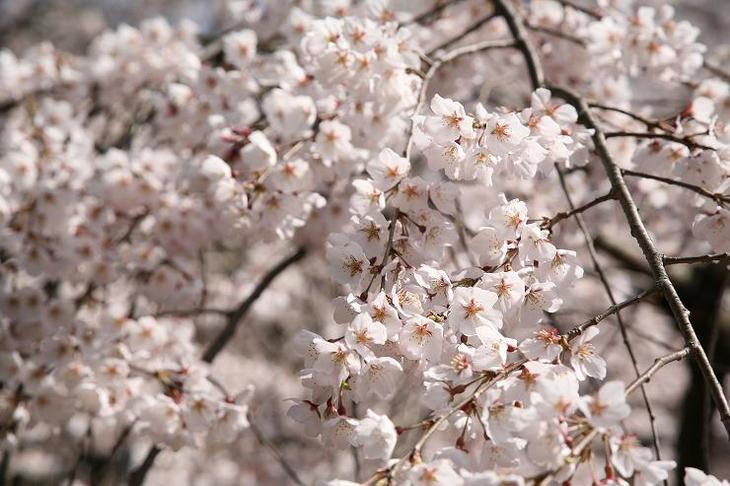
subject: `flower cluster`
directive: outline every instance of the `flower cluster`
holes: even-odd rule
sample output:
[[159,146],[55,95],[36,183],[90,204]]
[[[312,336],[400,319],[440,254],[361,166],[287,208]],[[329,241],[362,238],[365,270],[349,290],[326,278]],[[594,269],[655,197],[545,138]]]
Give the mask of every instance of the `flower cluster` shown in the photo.
[[[304,362],[302,384],[311,390],[311,397],[293,404],[288,415],[303,424],[308,433],[322,436],[326,447],[356,446],[364,457],[386,465],[385,474],[415,484],[476,484],[496,474],[479,472],[490,468],[531,478],[550,473],[563,480],[607,474],[606,479],[642,477],[645,484],[656,484],[666,478],[674,463],[653,460],[651,452],[623,433],[620,423],[629,413],[622,382],[609,381],[596,394],[580,395],[579,383],[589,377],[604,380],[607,366],[591,342],[599,330],[593,326],[578,334],[565,335],[543,323],[544,317],[558,310],[563,296],[583,273],[574,251],[557,249],[544,228],[530,220],[525,202],[504,198],[486,215],[485,224],[466,245],[474,262],[471,266],[439,264],[458,238],[453,222],[454,201],[443,195],[453,193],[453,183],[431,184],[409,177],[410,162],[386,147],[367,167],[368,179],[354,181],[357,192],[351,200],[352,227],[349,233],[331,235],[326,254],[333,278],[351,291],[335,303],[335,320],[346,327],[342,337],[329,340],[310,332],[301,333],[297,345]],[[431,162],[447,143],[464,153],[459,144],[481,139],[485,154],[496,157],[495,163],[520,158],[538,142],[515,115],[483,115],[479,121],[466,115],[461,104],[435,96],[431,104],[434,115],[423,119],[423,130],[434,137],[424,151]],[[403,460],[391,459],[400,435],[412,426],[395,426],[389,416],[376,412],[393,399],[404,400],[403,388],[420,397],[415,404],[431,417],[411,428],[434,427],[449,440],[426,463],[412,457],[409,468],[399,468]],[[612,461],[603,468],[594,463],[567,460],[573,453],[571,445],[599,430],[612,445]],[[526,114],[536,125],[548,123],[539,116],[575,123],[575,111],[549,106],[549,92],[534,93],[533,106]],[[446,167],[447,176],[459,179],[459,162],[468,167],[465,157]],[[354,415],[354,407],[367,407],[364,419]],[[572,145],[570,137],[563,135],[563,146]],[[440,157],[432,169],[445,168]]]
[[491,187],[494,172],[501,176],[531,179],[538,173],[548,174],[557,162],[567,165],[584,165],[587,161],[586,146],[592,132],[577,124],[577,112],[571,105],[559,104],[551,99],[551,91],[541,88],[532,94],[530,107],[520,112],[490,113],[479,103],[474,116],[468,116],[460,103],[436,95],[431,102],[432,115],[424,116],[419,127],[423,136],[421,142],[430,168],[434,170],[443,169],[449,179],[465,181],[477,179]]
[[207,440],[230,442],[247,426],[247,403],[253,391],[248,389],[231,398],[209,382],[206,365],[191,357],[195,354],[192,325],[177,319],[157,319],[150,315],[132,319],[121,306],[75,315],[74,302],[63,298],[49,298],[33,287],[24,287],[2,295],[0,307],[10,324],[3,327],[3,349],[0,378],[4,384],[2,392],[3,418],[7,426],[18,432],[41,425],[51,428],[61,428],[73,417],[87,421],[87,426],[102,441],[114,440],[127,427],[138,426],[140,431],[156,442],[176,448],[202,443]]
[[595,56],[597,64],[613,69],[617,66],[625,70],[632,76],[649,73],[658,77],[683,77],[693,75],[702,66],[702,55],[706,47],[698,42],[699,30],[687,21],[678,21],[674,19],[675,9],[668,4],[658,8],[640,6],[628,11],[617,10],[586,26],[585,35],[590,39],[589,50]]
[[[44,438],[69,442],[77,460],[70,473],[107,474],[119,448],[133,451],[126,475],[150,467],[160,449],[231,460],[237,484],[242,442],[258,440],[295,477],[278,443],[295,443],[293,430],[320,439],[328,459],[309,460],[307,475],[342,476],[341,459],[353,449],[360,481],[418,486],[502,484],[661,484],[676,464],[660,458],[631,431],[629,396],[642,382],[623,383],[602,348],[605,311],[594,295],[620,287],[591,244],[595,224],[572,226],[568,218],[591,214],[606,234],[627,232],[621,211],[601,211],[620,193],[600,163],[612,158],[635,202],[654,237],[697,253],[730,252],[730,86],[720,70],[710,77],[697,27],[675,19],[672,6],[651,7],[635,1],[601,2],[599,11],[556,0],[511,1],[405,2],[394,0],[279,2],[227,0],[224,9],[235,24],[207,37],[189,20],[173,26],[161,17],[102,31],[83,55],[70,55],[45,42],[20,55],[0,50],[0,411],[0,448],[6,461]],[[291,277],[287,286],[305,289],[310,316],[296,310],[285,291],[265,288],[288,266],[306,254],[314,262]],[[232,387],[211,364],[224,347],[260,348],[223,371],[240,379]],[[277,406],[256,411],[256,403],[276,404],[285,400],[290,420],[273,419],[243,434],[260,416],[272,418]],[[684,481],[691,486],[728,484],[689,467]],[[257,316],[234,343],[236,328],[255,304]],[[295,256],[271,266],[272,254],[283,248]],[[258,482],[281,483],[281,476],[263,474]],[[534,86],[525,92],[525,60]],[[576,90],[586,109],[576,102],[564,86]],[[723,256],[703,255],[695,260],[725,261]],[[571,325],[573,315],[595,317]],[[590,263],[600,278],[582,269]],[[277,431],[287,440],[266,439]],[[292,384],[277,383],[286,372]],[[150,453],[139,461],[142,444]]]

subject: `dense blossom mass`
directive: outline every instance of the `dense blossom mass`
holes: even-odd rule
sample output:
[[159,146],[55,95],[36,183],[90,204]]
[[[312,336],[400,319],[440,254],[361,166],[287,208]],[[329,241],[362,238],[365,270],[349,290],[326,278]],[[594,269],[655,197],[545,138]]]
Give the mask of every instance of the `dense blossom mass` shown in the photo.
[[[260,294],[277,274],[305,255],[326,285],[306,292],[331,292],[333,324],[308,331],[284,298],[271,300],[269,311],[299,331],[276,351],[300,366],[300,389],[287,397],[285,418],[305,443],[329,454],[354,454],[358,469],[301,471],[280,459],[295,483],[302,474],[327,484],[480,485],[503,484],[658,485],[674,474],[675,461],[660,458],[655,436],[642,443],[628,426],[630,396],[671,360],[705,357],[680,315],[686,346],[661,359],[648,372],[618,377],[595,342],[609,325],[604,320],[649,295],[673,292],[655,272],[658,286],[598,315],[595,300],[616,304],[582,217],[637,238],[646,256],[657,246],[681,254],[730,253],[730,85],[724,72],[708,68],[710,49],[698,41],[699,31],[662,2],[600,0],[586,9],[561,0],[400,2],[395,0],[275,2],[227,1],[227,18],[235,23],[214,36],[202,35],[191,21],[173,26],[160,17],[102,32],[80,56],[43,43],[23,53],[0,50],[0,390],[0,446],[8,460],[43,437],[96,449],[96,459],[110,462],[120,449],[136,450],[125,480],[140,485],[160,452],[220,450],[239,441],[261,441],[283,457],[252,423],[250,407],[258,392],[250,383],[231,389],[217,377],[212,364]],[[690,486],[728,484],[698,469],[679,471]],[[71,481],[83,479],[78,460],[61,468]],[[632,211],[653,231],[643,242]],[[582,305],[588,321],[563,317]],[[661,256],[644,271],[664,271]],[[706,257],[726,265],[726,254]],[[722,418],[722,388],[715,401]]]

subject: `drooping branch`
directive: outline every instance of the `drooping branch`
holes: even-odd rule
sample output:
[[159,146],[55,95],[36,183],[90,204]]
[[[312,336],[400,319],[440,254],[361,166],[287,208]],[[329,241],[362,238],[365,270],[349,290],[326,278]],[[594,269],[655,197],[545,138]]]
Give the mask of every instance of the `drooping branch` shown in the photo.
[[[517,46],[511,39],[506,40],[492,40],[479,42],[451,50],[437,59],[435,59],[424,76],[416,105],[412,114],[417,115],[421,111],[425,103],[427,93],[430,82],[441,67],[461,57],[471,54],[494,49],[513,48]],[[413,135],[416,123],[414,117],[411,117],[411,122],[407,136],[407,142],[405,150],[405,158],[410,160],[413,146]]]
[[528,22],[525,22],[525,27],[531,31],[553,37],[559,38],[573,43],[585,47],[586,45],[586,41],[578,36],[556,29],[548,27],[537,25],[532,24]]
[[570,89],[552,86],[553,93],[563,98],[574,106],[579,113],[580,119],[586,127],[594,130],[593,139],[595,149],[613,188],[615,189],[624,214],[631,229],[631,233],[641,249],[655,279],[657,285],[661,290],[687,345],[690,349],[693,360],[701,371],[729,437],[730,437],[730,409],[722,387],[697,336],[689,317],[689,313],[679,297],[673,284],[669,278],[663,262],[663,257],[657,248],[641,217],[637,206],[625,182],[621,168],[615,162],[609,151],[604,133],[595,121],[585,100]]
[[[235,308],[225,313],[227,317],[226,325],[205,350],[202,357],[203,361],[211,363],[235,334],[238,325],[261,295],[277,276],[294,263],[302,259],[307,254],[305,249],[301,248],[280,262],[267,273],[248,297]],[[129,474],[129,486],[141,486],[162,449],[157,445],[152,445],[142,464]]]
[[[559,165],[556,162],[555,167],[565,197],[574,214],[575,219],[584,238],[591,261],[611,304],[616,307],[617,302],[605,272],[599,262],[592,237],[582,216],[581,212],[577,212],[572,200],[563,174]],[[661,460],[661,455],[654,411],[645,388],[642,386],[642,396],[649,420],[654,450],[657,460]],[[620,313],[620,309],[617,309],[615,313],[622,339],[637,377],[639,376],[640,372],[636,356],[630,341],[628,334],[627,327]],[[605,197],[615,198],[615,194],[612,189]]]
[[[606,194],[598,197],[578,207],[572,206],[570,210],[560,212],[551,218],[546,220],[542,223],[542,227],[546,229],[551,229],[556,224],[561,221],[568,219],[572,216],[580,214],[584,212],[592,207],[609,200],[615,200],[616,198],[612,191],[610,191]],[[558,172],[562,175],[562,173]]]
[[447,1],[437,2],[436,6],[426,11],[407,21],[400,24],[402,26],[412,24],[421,24],[427,20],[437,16],[443,12],[446,8],[459,3],[464,0],[449,0]]
[[[665,366],[673,362],[681,360],[690,353],[690,349],[686,347],[678,351],[675,351],[656,359],[653,365],[637,377],[625,390],[625,395],[629,395],[638,387],[651,379],[655,373]],[[573,447],[570,454],[571,458],[578,458],[582,456],[584,452],[591,444],[599,433],[599,429],[591,426],[582,436]],[[551,484],[558,470],[553,470],[535,479],[534,483],[541,486]]]
[[714,193],[705,189],[700,186],[679,180],[637,171],[626,169],[619,169],[622,174],[633,177],[656,180],[666,184],[679,186],[692,191],[707,198],[714,200],[718,205],[730,203],[730,195]]
[[627,395],[633,392],[638,387],[649,381],[659,369],[674,361],[678,361],[686,357],[691,351],[689,347],[686,347],[682,349],[656,359],[652,365],[626,388],[626,393]]
[[461,34],[442,43],[432,49],[426,54],[427,58],[431,58],[440,51],[447,49],[463,39],[467,35],[478,30],[493,19],[499,16],[496,14],[489,14],[474,23]]
[[604,15],[598,10],[592,9],[576,3],[572,0],[557,0],[559,4],[583,13],[591,17],[596,20],[600,20]]
[[258,427],[253,419],[252,415],[250,412],[247,416],[250,427],[260,444],[267,448],[271,452],[293,482],[300,486],[305,486],[304,482],[300,477],[296,470],[273,443],[268,439]]
[[246,315],[253,305],[278,275],[291,265],[302,259],[306,254],[306,250],[302,248],[280,262],[268,272],[258,284],[247,298],[227,314],[227,321],[225,326],[209,345],[205,350],[202,356],[202,360],[211,363],[220,352],[234,336],[239,324]]
[[695,142],[688,137],[681,137],[668,133],[644,132],[617,131],[615,132],[605,132],[605,139],[621,137],[627,137],[643,139],[662,139],[685,145],[687,147],[691,150],[696,149],[715,151],[715,148]]
[[590,327],[594,326],[614,314],[625,308],[638,303],[659,292],[658,287],[653,287],[642,292],[631,298],[616,304],[610,306],[606,310],[587,320],[575,326],[566,333],[569,340],[571,340],[577,337]]
[[143,462],[139,467],[132,471],[129,476],[128,483],[129,486],[142,486],[157,457],[161,453],[162,449],[156,445],[152,445],[149,450]]

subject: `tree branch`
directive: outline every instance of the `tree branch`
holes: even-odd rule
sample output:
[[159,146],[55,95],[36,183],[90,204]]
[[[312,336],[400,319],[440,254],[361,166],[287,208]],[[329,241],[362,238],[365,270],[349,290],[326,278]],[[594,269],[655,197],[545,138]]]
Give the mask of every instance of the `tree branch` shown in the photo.
[[569,341],[572,340],[582,334],[588,328],[596,325],[607,318],[625,308],[640,302],[654,294],[659,292],[658,287],[653,287],[642,292],[631,298],[616,304],[610,306],[606,310],[595,316],[575,326],[566,333]]
[[[511,48],[515,47],[515,43],[511,40],[489,40],[457,48],[450,51],[434,61],[429,68],[424,77],[419,94],[417,103],[412,114],[416,115],[420,112],[424,105],[429,84],[436,73],[442,66],[463,56],[492,49]],[[415,121],[412,115],[411,122],[407,136],[407,143],[405,151],[405,158],[410,160],[413,146],[413,135],[415,128]]]
[[616,191],[622,209],[631,229],[631,233],[641,249],[655,279],[657,285],[661,290],[687,345],[690,349],[693,360],[702,372],[727,433],[730,438],[730,407],[724,394],[723,389],[714,372],[707,356],[699,341],[689,317],[689,313],[679,297],[674,286],[669,278],[663,263],[663,257],[656,247],[641,217],[637,206],[624,180],[622,171],[613,159],[608,148],[603,132],[594,120],[589,108],[584,99],[571,90],[559,87],[549,87],[553,92],[575,106],[584,125],[594,130],[593,139],[596,151],[612,186]]
[[585,14],[597,20],[602,19],[603,15],[600,11],[591,9],[575,3],[573,0],[556,0],[565,7],[568,7]]
[[544,26],[534,25],[528,22],[525,22],[525,27],[531,31],[538,33],[547,35],[553,37],[559,38],[584,47],[587,45],[585,40],[579,37],[569,33],[556,29]]
[[606,111],[610,111],[622,114],[631,118],[645,125],[649,129],[653,129],[657,128],[659,129],[666,130],[662,126],[661,122],[648,119],[630,111],[620,108],[592,102],[587,105],[592,108],[595,108]]
[[[612,190],[608,192],[608,193],[592,200],[579,207],[575,207],[572,203],[570,204],[571,208],[569,211],[563,211],[548,219],[541,226],[546,229],[550,229],[559,222],[584,212],[592,207],[609,200],[615,200],[616,198]],[[559,174],[562,180],[563,175],[559,168],[557,168]]]
[[618,131],[614,132],[607,132],[604,136],[606,139],[620,137],[630,137],[644,139],[662,139],[678,143],[687,146],[690,150],[698,148],[704,150],[708,150],[715,151],[715,148],[705,145],[697,143],[686,137],[680,137],[667,133],[639,132]]
[[446,1],[440,2],[434,7],[428,10],[408,21],[401,23],[400,26],[403,26],[413,24],[420,24],[426,20],[430,18],[438,15],[444,10],[448,7],[459,3],[464,0],[450,0]]
[[644,260],[636,257],[619,246],[607,240],[601,236],[597,236],[594,242],[597,249],[611,257],[623,268],[635,272],[652,277],[653,275]]
[[430,50],[426,55],[428,58],[432,58],[438,52],[449,48],[453,45],[461,40],[469,34],[477,30],[498,16],[497,14],[490,14],[477,21],[459,35],[446,41]]
[[690,351],[691,351],[689,347],[684,348],[656,359],[651,367],[650,367],[635,380],[626,388],[626,393],[627,395],[633,392],[638,387],[649,381],[657,371],[671,362],[678,361],[689,355]]
[[182,317],[187,317],[196,316],[204,314],[215,314],[225,316],[231,312],[230,310],[215,308],[194,308],[190,309],[176,309],[160,311],[154,314],[154,317],[165,317],[169,316]]
[[302,259],[306,254],[306,250],[302,248],[280,262],[268,272],[251,293],[239,306],[232,310],[227,315],[227,324],[208,346],[205,350],[202,356],[202,360],[211,363],[215,358],[235,334],[238,325],[248,312],[252,306],[278,275],[291,265]]
[[725,204],[730,202],[730,195],[711,192],[697,185],[692,184],[679,180],[664,177],[627,169],[619,169],[622,174],[629,176],[656,180],[670,185],[674,185],[685,188],[714,201],[719,205]]
[[715,65],[711,63],[704,59],[703,64],[703,68],[727,82],[730,82],[730,73],[727,72],[720,67]]
[[[568,203],[574,213],[575,218],[580,230],[584,237],[587,249],[595,270],[608,297],[611,305],[616,306],[617,302],[606,275],[598,260],[592,237],[581,215],[580,211],[577,212],[569,193],[566,182],[560,167],[556,162],[555,166],[563,192]],[[623,342],[631,361],[634,371],[638,378],[640,372],[636,356],[629,338],[626,325],[620,313],[620,309],[617,309],[615,313],[622,339]],[[657,460],[661,459],[658,433],[656,427],[656,418],[647,393],[642,385],[642,396],[649,419],[650,426],[655,455]],[[605,197],[615,198],[615,193],[612,189]]]
[[257,439],[262,445],[269,449],[287,474],[291,478],[293,482],[300,486],[305,486],[305,484],[299,476],[294,468],[272,442],[268,440],[255,423],[251,413],[247,414],[250,427]]
[[130,475],[129,474],[128,486],[143,486],[146,476],[154,464],[156,458],[161,451],[161,448],[156,445],[150,446],[150,448],[143,462],[139,467],[132,471]]
[[715,262],[722,263],[730,260],[730,253],[719,253],[717,254],[711,254],[695,256],[681,257],[672,257],[664,256],[664,265],[682,264],[703,263],[711,263]]
[[544,76],[541,64],[533,46],[528,42],[526,30],[524,26],[517,16],[509,3],[505,0],[494,0],[496,11],[504,18],[515,41],[515,47],[522,52],[528,71],[533,90],[543,86],[544,82]]

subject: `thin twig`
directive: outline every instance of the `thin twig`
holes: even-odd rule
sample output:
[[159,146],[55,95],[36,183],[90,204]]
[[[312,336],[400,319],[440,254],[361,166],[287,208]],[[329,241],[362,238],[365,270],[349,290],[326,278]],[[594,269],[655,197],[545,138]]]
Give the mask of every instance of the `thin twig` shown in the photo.
[[528,22],[525,22],[525,27],[531,31],[562,39],[581,46],[585,48],[587,44],[585,40],[575,35],[556,29],[544,26],[536,25],[532,24]]
[[685,188],[714,201],[719,205],[723,204],[730,203],[730,195],[714,193],[705,189],[700,186],[688,183],[683,181],[641,172],[627,169],[619,169],[622,174],[633,177],[656,180],[670,185],[674,185]]
[[621,131],[614,132],[608,132],[604,134],[605,139],[621,137],[626,137],[646,139],[662,139],[685,145],[691,150],[696,149],[715,151],[715,148],[695,142],[688,137],[681,137],[673,135],[669,133],[639,132]]
[[436,73],[442,66],[463,56],[492,49],[509,48],[515,47],[515,43],[511,40],[489,40],[457,48],[450,51],[434,61],[425,74],[418,97],[417,103],[413,111],[411,122],[407,136],[407,142],[405,150],[405,158],[410,160],[413,146],[413,135],[416,123],[415,118],[424,106],[429,83]]
[[401,459],[389,469],[389,477],[393,478],[404,465],[407,460],[414,460],[420,458],[421,450],[428,440],[444,422],[454,414],[476,399],[485,391],[498,381],[504,378],[516,370],[521,368],[527,360],[523,359],[514,363],[498,374],[490,378],[488,374],[473,382],[478,384],[472,393],[459,402],[451,406],[449,410],[440,416],[438,419],[430,421],[425,432],[414,445],[409,453],[401,457]]
[[678,361],[689,355],[690,351],[691,351],[689,347],[685,347],[685,348],[655,359],[654,363],[643,373],[626,388],[626,393],[627,395],[633,392],[638,387],[649,381],[657,371],[671,362]]
[[622,114],[631,118],[645,125],[649,129],[653,129],[657,128],[665,130],[662,126],[662,122],[650,120],[650,119],[643,117],[633,112],[617,107],[592,102],[588,104],[590,108],[595,108],[606,111],[610,111]]
[[191,309],[173,309],[160,311],[154,314],[154,317],[164,317],[168,316],[183,317],[187,317],[196,316],[204,314],[216,314],[224,316],[230,314],[230,310],[219,308],[195,308]]
[[420,24],[426,20],[430,18],[438,15],[444,10],[448,7],[459,3],[464,0],[451,0],[449,1],[444,1],[437,3],[437,5],[431,9],[428,10],[407,21],[401,23],[400,26],[403,26],[413,24]]
[[[616,306],[617,302],[608,280],[607,276],[599,262],[592,237],[582,216],[581,212],[577,212],[572,200],[564,177],[558,164],[556,162],[555,166],[563,192],[568,203],[574,213],[575,218],[579,228],[584,238],[589,255],[595,270],[599,278],[611,305]],[[642,396],[649,420],[654,450],[657,460],[661,460],[661,456],[658,433],[656,426],[656,417],[647,393],[642,385]],[[640,372],[636,356],[629,338],[626,325],[620,313],[620,309],[616,309],[616,317],[623,342],[631,361],[635,374],[639,376]],[[612,189],[607,195],[611,198],[615,198],[615,194]]]
[[[687,347],[656,359],[653,365],[637,377],[625,390],[625,395],[629,395],[638,387],[651,379],[658,370],[672,362],[681,360],[690,353],[690,349]],[[571,450],[570,456],[574,458],[581,457],[583,453],[590,445],[598,434],[600,429],[594,428],[590,428],[582,437]],[[552,484],[551,482],[554,478],[558,470],[553,470],[536,478],[533,484],[545,485]]]
[[568,339],[571,340],[583,333],[588,328],[596,325],[608,317],[616,313],[622,309],[640,302],[654,294],[659,292],[658,287],[652,287],[631,298],[609,307],[604,311],[597,315],[575,326],[567,332]]
[[588,8],[583,6],[576,3],[572,0],[556,0],[565,7],[568,7],[585,14],[597,20],[602,19],[603,15],[600,11]]
[[289,477],[298,485],[305,486],[305,484],[299,476],[294,468],[272,442],[268,440],[255,423],[251,413],[247,415],[250,427],[259,442],[270,450]]
[[302,248],[280,262],[268,272],[255,288],[251,294],[237,307],[227,314],[227,324],[208,346],[203,353],[202,360],[208,362],[212,362],[215,358],[235,334],[238,325],[261,295],[268,287],[278,275],[291,265],[303,258],[306,254],[306,250]]
[[489,14],[477,21],[456,37],[452,38],[433,48],[426,54],[427,58],[432,58],[438,52],[449,48],[459,41],[463,40],[465,36],[479,29],[493,19],[499,16],[496,14]]
[[713,64],[705,60],[703,63],[703,68],[715,75],[721,78],[727,82],[730,82],[730,74],[720,67]]
[[[608,193],[592,200],[579,207],[571,206],[571,210],[558,213],[550,219],[546,219],[542,226],[543,228],[550,229],[557,223],[573,216],[584,212],[592,207],[609,200],[615,200],[616,198],[612,190],[608,192]],[[561,177],[563,173],[559,171]]]

